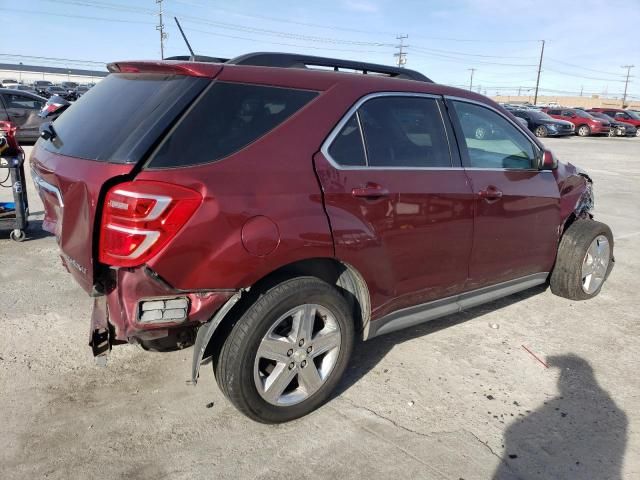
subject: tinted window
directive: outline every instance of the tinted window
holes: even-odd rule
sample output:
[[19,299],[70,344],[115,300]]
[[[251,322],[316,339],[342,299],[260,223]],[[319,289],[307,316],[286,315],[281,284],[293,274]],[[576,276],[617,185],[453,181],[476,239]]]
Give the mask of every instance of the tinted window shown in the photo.
[[328,150],[330,155],[334,161],[341,165],[350,166],[366,166],[366,161],[362,138],[356,115],[355,113],[344,126],[334,140]]
[[43,107],[43,102],[38,100],[31,97],[26,96],[17,94],[4,94],[3,97],[6,107],[6,108],[25,109],[33,109],[38,110]]
[[369,166],[410,167],[451,167],[451,161],[448,143],[438,105],[433,98],[399,97],[380,97],[367,101],[359,110],[366,146]]
[[467,149],[469,166],[473,168],[491,168],[530,169],[536,167],[536,151],[530,139],[507,120],[492,110],[474,104],[454,101],[456,113],[461,125]]
[[65,155],[87,159],[120,163],[137,162],[157,140],[159,136],[177,116],[210,81],[206,79],[174,75],[111,74],[84,95],[57,119],[54,124],[58,141],[48,141],[44,144],[46,149]]
[[553,115],[561,115],[561,111],[560,110],[556,110],[554,109],[552,110],[548,110],[548,114]]
[[[206,163],[220,159],[240,150],[278,126],[316,96],[318,92],[273,87],[217,82],[208,90],[160,147],[150,164],[151,167],[168,167]],[[91,95],[92,90],[85,95]]]
[[529,115],[525,112],[521,111],[515,111],[511,112],[517,117],[518,117],[522,118],[527,119]]

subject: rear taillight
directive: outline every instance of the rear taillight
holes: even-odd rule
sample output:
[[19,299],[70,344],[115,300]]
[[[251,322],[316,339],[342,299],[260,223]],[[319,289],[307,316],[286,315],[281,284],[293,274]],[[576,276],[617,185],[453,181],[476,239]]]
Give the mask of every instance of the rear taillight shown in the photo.
[[160,182],[136,181],[117,185],[109,190],[105,199],[100,232],[99,253],[99,261],[104,264],[119,267],[130,267],[142,265],[160,251],[186,223],[202,202],[202,197],[198,192],[176,185]]

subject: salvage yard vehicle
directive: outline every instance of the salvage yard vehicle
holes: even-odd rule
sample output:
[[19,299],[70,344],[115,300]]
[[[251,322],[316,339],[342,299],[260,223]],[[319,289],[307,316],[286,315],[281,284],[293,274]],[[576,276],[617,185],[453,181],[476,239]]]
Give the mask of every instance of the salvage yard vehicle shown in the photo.
[[594,117],[603,120],[609,121],[611,125],[611,129],[609,133],[609,137],[624,136],[636,136],[638,130],[633,124],[616,120],[602,112],[590,110],[586,112]]
[[43,121],[39,116],[40,109],[45,105],[46,99],[37,95],[24,91],[13,89],[0,89],[0,121],[11,121],[17,128],[16,138],[19,142],[32,141],[36,141],[39,137],[39,129]]
[[608,116],[613,118],[617,121],[633,124],[636,128],[636,135],[640,137],[640,113],[634,112],[634,111],[616,108],[602,107],[597,107],[592,109],[593,111],[602,112]]
[[[32,175],[45,206],[43,227],[56,235],[64,264],[74,279],[94,298],[90,344],[99,360],[116,344],[130,342],[149,350],[165,351],[194,346],[192,381],[197,381],[202,363],[210,362],[220,389],[241,412],[258,422],[285,422],[312,412],[329,398],[348,365],[355,337],[368,339],[460,311],[538,285],[550,284],[552,293],[574,300],[586,300],[598,295],[613,265],[613,238],[609,227],[592,219],[592,180],[575,166],[562,163],[507,111],[483,95],[437,84],[413,70],[351,61],[280,53],[254,53],[219,63],[180,61],[131,61],[108,64],[110,74],[51,124],[45,124],[30,160]],[[478,139],[475,129],[465,130],[461,122],[470,119],[492,126],[492,136]]]
[[515,116],[526,121],[526,127],[538,137],[561,136],[575,135],[575,126],[570,122],[555,119],[543,112],[532,109],[517,109],[515,110],[508,110]]
[[570,108],[546,108],[542,110],[552,117],[556,119],[568,121],[574,124],[576,133],[580,136],[584,137],[594,135],[608,135],[610,130],[610,122],[603,120],[597,119],[582,109]]

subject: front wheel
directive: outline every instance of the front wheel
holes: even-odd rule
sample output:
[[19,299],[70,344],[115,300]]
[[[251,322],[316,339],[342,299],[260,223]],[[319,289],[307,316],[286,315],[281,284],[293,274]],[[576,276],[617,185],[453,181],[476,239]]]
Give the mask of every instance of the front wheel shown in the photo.
[[611,128],[610,129],[608,133],[608,136],[611,137],[616,137],[618,132],[617,129]]
[[577,131],[578,135],[582,137],[586,137],[590,135],[591,134],[591,130],[589,126],[587,125],[581,125],[578,129]]
[[546,137],[548,134],[546,127],[542,125],[540,125],[534,130],[534,134],[538,137]]
[[564,233],[560,242],[556,262],[550,280],[551,291],[558,296],[574,300],[585,300],[595,297],[600,291],[613,266],[613,236],[609,227],[601,222],[584,219],[578,219]]
[[639,125],[636,131],[635,135],[636,137],[640,137],[640,125]]
[[353,319],[346,301],[334,287],[314,277],[300,277],[283,282],[269,289],[252,304],[238,320],[225,340],[214,368],[216,379],[222,391],[235,407],[253,420],[265,423],[281,423],[301,417],[313,411],[326,401],[344,373],[353,347],[354,335]]

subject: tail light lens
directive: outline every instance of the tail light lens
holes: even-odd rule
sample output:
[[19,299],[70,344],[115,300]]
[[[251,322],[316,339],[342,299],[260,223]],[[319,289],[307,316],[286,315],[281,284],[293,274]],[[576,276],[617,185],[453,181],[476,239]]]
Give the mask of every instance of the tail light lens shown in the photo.
[[201,204],[203,198],[198,192],[168,183],[147,181],[136,181],[117,185],[108,191],[103,210],[100,234],[99,251],[99,262],[118,267],[132,267],[141,265],[157,254],[175,235],[185,224]]

